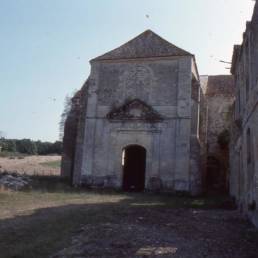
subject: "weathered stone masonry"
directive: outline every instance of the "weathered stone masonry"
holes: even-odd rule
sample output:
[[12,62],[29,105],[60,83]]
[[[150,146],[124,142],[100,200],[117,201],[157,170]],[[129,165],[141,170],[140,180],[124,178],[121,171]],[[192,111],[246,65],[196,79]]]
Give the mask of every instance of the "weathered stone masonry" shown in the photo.
[[228,143],[231,120],[230,118],[232,106],[235,98],[234,91],[234,83],[233,76],[229,75],[218,75],[214,76],[201,76],[201,84],[203,96],[201,112],[202,119],[201,124],[202,128],[200,133],[203,137],[202,141],[205,145],[202,147],[206,149],[205,156],[202,157],[203,161],[206,162],[204,171],[203,172],[203,177],[204,187],[207,192],[212,191],[216,191],[222,193],[228,191],[229,181],[229,152]]
[[[149,30],[124,45],[91,61],[91,73],[85,85],[80,92],[80,112],[74,113],[77,131],[76,136],[68,141],[76,145],[73,155],[67,155],[65,150],[63,161],[62,175],[72,177],[73,184],[102,187],[122,188],[123,168],[121,162],[123,149],[131,145],[143,146],[146,152],[145,189],[165,191],[185,191],[197,195],[201,190],[200,151],[199,137],[199,113],[200,91],[199,78],[194,56],[166,41]],[[69,166],[69,162],[74,164]]]
[[232,67],[231,71],[234,76],[235,82],[235,94],[236,98],[233,108],[231,131],[230,162],[231,167],[230,184],[230,194],[235,197],[241,211],[250,218],[253,223],[258,227],[258,140],[258,55],[258,3],[256,2],[255,8],[251,22],[248,22],[246,26],[246,30],[243,36],[243,44],[234,46],[234,52],[232,62]]

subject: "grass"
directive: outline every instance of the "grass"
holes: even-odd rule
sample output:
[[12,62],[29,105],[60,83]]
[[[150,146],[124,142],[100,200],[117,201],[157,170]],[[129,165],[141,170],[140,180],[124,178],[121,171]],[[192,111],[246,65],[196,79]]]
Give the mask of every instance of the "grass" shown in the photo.
[[65,181],[60,181],[59,177],[33,177],[32,189],[21,192],[0,192],[0,256],[6,258],[10,257],[23,258],[40,258],[46,257],[69,245],[72,236],[80,231],[82,225],[88,224],[93,225],[109,221],[116,221],[128,215],[128,211],[133,213],[147,208],[152,210],[163,209],[185,208],[208,209],[221,207],[224,199],[218,198],[207,198],[173,197],[170,195],[161,195],[146,193],[123,193],[112,191],[103,191],[83,190],[70,187]]
[[55,160],[57,161],[53,161],[43,162],[39,164],[44,166],[48,167],[55,168],[60,168],[61,164],[61,161],[59,160]]
[[22,257],[26,258],[43,257],[47,257],[51,254],[65,247],[70,241],[73,234],[79,230],[82,224],[89,223],[94,224],[102,221],[108,218],[113,212],[108,209],[105,213],[100,212],[103,206],[118,202],[126,197],[110,194],[106,196],[102,194],[74,191],[66,193],[59,190],[52,192],[33,190],[25,192],[0,193],[0,256],[5,258],[12,257]]

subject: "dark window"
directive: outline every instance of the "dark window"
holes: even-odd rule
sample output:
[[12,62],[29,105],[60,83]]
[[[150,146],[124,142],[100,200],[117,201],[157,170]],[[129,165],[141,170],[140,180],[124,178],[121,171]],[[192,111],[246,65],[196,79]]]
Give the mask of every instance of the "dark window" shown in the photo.
[[249,76],[249,41],[246,41],[245,54],[245,76],[246,92],[246,101],[248,100],[249,96],[249,83],[250,85]]
[[241,113],[241,102],[240,95],[241,97],[240,92],[240,90],[238,90],[237,98],[238,104],[238,115],[242,114]]
[[250,128],[248,128],[247,133],[247,163],[250,164],[252,160],[251,159],[251,133]]

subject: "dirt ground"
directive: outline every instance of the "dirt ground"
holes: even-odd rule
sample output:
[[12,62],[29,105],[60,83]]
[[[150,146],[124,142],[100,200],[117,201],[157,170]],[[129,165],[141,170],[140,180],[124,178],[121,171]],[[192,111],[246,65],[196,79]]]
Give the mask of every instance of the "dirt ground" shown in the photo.
[[243,219],[237,211],[223,208],[225,203],[224,199],[202,197],[196,198],[152,194],[122,193],[103,191],[81,190],[67,187],[65,191],[59,187],[54,189],[49,182],[46,186],[50,189],[33,189],[27,192],[0,192],[0,257],[7,258],[11,257],[22,258],[41,258],[45,257],[60,258],[105,258],[140,257],[211,258],[258,258],[258,233],[253,226]]
[[0,157],[0,171],[8,171],[31,175],[60,175],[60,166],[56,165],[61,159],[61,157],[57,155],[53,156],[27,156],[23,158],[16,158]]
[[253,237],[254,232],[248,224],[241,219],[236,211],[203,210],[183,209],[153,208],[140,207],[130,209],[122,214],[115,216],[109,220],[93,225],[86,225],[81,228],[81,233],[73,237],[71,244],[69,246],[52,257],[57,258],[78,257],[101,257],[105,258],[110,257],[128,257],[132,258],[148,257],[203,258],[258,258],[258,236]]

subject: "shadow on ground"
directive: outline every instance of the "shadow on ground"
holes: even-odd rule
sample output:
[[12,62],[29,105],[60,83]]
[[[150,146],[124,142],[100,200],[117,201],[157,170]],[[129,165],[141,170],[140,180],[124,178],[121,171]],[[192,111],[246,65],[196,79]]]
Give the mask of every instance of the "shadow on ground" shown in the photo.
[[258,247],[258,234],[247,222],[243,220],[235,210],[217,209],[222,206],[220,201],[214,198],[203,198],[175,197],[168,195],[163,195],[128,193],[120,193],[109,191],[86,191],[69,189],[68,185],[66,191],[62,191],[62,187],[37,189],[19,193],[0,193],[0,200],[1,206],[0,213],[5,214],[0,221],[0,256],[5,258],[12,257],[20,258],[62,257],[168,257],[198,258],[202,257],[217,258],[230,257],[253,258],[257,257]]

